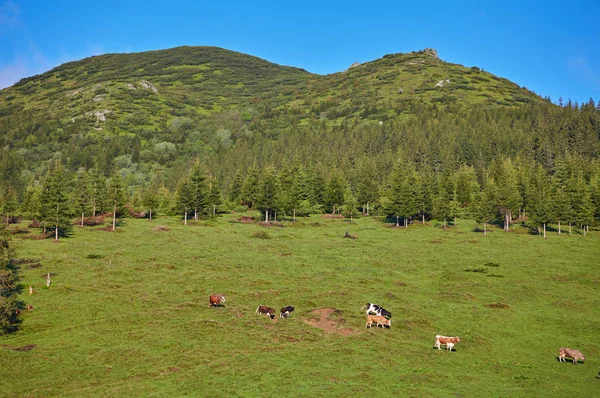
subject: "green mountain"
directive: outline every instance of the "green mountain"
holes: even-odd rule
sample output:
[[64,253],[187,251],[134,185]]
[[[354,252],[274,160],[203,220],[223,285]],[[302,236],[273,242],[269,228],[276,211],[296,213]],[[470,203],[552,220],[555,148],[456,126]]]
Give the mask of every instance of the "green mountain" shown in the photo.
[[[58,160],[70,172],[95,167],[108,176],[118,169],[130,189],[147,186],[153,181],[172,189],[193,159],[200,159],[221,182],[226,192],[238,170],[245,174],[250,167],[294,165],[350,170],[366,157],[377,164],[379,183],[385,179],[399,150],[409,159],[436,170],[451,169],[461,164],[476,165],[479,173],[498,156],[526,156],[551,168],[555,157],[568,152],[594,158],[599,155],[598,112],[594,104],[560,107],[517,85],[480,69],[443,62],[432,49],[404,54],[393,54],[328,75],[317,75],[298,68],[279,65],[251,56],[214,47],[182,47],[132,54],[109,54],[67,63],[38,76],[27,78],[0,92],[0,194],[10,185],[22,196],[26,185],[37,181]],[[359,176],[345,175],[351,182]]]
[[133,133],[166,125],[175,116],[205,116],[231,109],[249,110],[254,113],[276,110],[277,114],[290,113],[305,119],[315,116],[335,121],[341,118],[369,116],[383,118],[414,101],[430,104],[483,104],[508,106],[539,99],[536,95],[506,80],[480,70],[441,61],[433,50],[402,54],[392,54],[375,61],[351,67],[346,71],[324,76],[312,74],[301,69],[277,65],[248,55],[213,47],[180,47],[172,49],[130,54],[106,54],[64,64],[43,74],[22,80],[12,87],[0,91],[0,121],[16,113],[25,111],[33,118],[41,117],[62,122],[81,121],[93,131],[107,130],[112,133]]

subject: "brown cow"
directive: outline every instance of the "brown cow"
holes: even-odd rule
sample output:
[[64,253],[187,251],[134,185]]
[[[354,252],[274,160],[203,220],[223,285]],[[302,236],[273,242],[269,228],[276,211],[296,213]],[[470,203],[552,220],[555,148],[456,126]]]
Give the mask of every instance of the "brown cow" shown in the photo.
[[226,301],[223,295],[216,294],[212,294],[209,298],[209,306],[219,307],[221,304],[226,302]]
[[440,335],[436,335],[435,347],[439,350],[441,349],[441,345],[445,345],[447,346],[447,350],[451,351],[453,346],[457,343],[460,343],[460,338],[458,337],[449,337]]
[[265,305],[261,305],[257,308],[256,313],[259,314],[264,314],[273,319],[275,318],[275,309],[269,307],[263,306]]
[[386,325],[391,328],[391,320],[384,317],[385,316],[371,315],[367,315],[367,319],[366,326],[367,328],[371,328],[372,324],[376,323],[379,328],[379,326],[384,327],[384,325]]
[[576,364],[579,359],[580,363],[585,361],[585,356],[578,350],[564,347],[559,349],[559,361],[563,361],[566,362],[566,357],[568,357],[573,359],[573,364]]

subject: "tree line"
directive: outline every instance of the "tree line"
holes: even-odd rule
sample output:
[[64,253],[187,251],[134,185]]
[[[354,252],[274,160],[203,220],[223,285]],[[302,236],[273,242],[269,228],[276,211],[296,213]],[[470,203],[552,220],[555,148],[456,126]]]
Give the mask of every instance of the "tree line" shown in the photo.
[[211,174],[208,165],[196,159],[185,169],[172,190],[158,182],[143,189],[127,186],[118,170],[107,178],[95,168],[68,173],[58,161],[43,178],[28,184],[21,202],[10,186],[0,201],[0,208],[7,224],[15,215],[34,219],[44,231],[58,239],[68,233],[72,226],[95,224],[97,215],[110,215],[114,231],[119,217],[130,216],[153,218],[158,214],[180,216],[186,225],[189,220],[216,216],[222,212],[250,210],[259,211],[264,221],[291,220],[312,214],[332,213],[351,218],[364,214],[382,216],[397,226],[406,226],[415,221],[439,220],[443,225],[454,224],[458,218],[474,219],[481,223],[486,233],[488,224],[498,224],[507,230],[514,219],[527,220],[529,226],[545,233],[548,224],[555,225],[559,234],[576,226],[586,233],[589,227],[600,222],[600,169],[598,160],[590,160],[577,156],[567,156],[555,159],[553,167],[549,170],[535,160],[509,157],[498,158],[480,173],[473,166],[462,164],[451,170],[440,170],[418,163],[399,150],[388,174],[382,177],[375,160],[365,159],[355,170],[356,177],[351,179],[344,169],[306,166],[300,163],[291,163],[277,167],[270,165],[263,167],[253,166],[246,170],[238,170],[223,193],[221,181]]

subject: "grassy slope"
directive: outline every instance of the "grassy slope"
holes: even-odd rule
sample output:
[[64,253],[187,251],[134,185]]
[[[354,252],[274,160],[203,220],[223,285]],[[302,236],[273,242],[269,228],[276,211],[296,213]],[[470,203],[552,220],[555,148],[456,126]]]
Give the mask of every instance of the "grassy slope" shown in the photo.
[[[348,396],[362,394],[416,396],[558,396],[567,393],[586,397],[596,391],[600,350],[596,333],[599,328],[597,259],[600,255],[600,235],[552,235],[545,240],[537,236],[495,230],[487,237],[472,232],[473,222],[460,220],[457,228],[448,230],[418,225],[405,229],[386,228],[373,219],[361,219],[352,225],[340,220],[333,221],[316,218],[282,228],[269,228],[230,222],[234,216],[225,216],[217,221],[188,227],[173,219],[127,220],[118,233],[76,228],[73,238],[59,242],[12,239],[19,257],[44,257],[42,268],[22,270],[24,286],[35,285],[36,294],[22,297],[36,309],[26,314],[23,329],[16,335],[3,338],[0,343],[14,348],[34,343],[38,347],[28,352],[0,350],[2,390],[5,396],[172,396],[193,395],[286,396],[309,395]],[[304,323],[314,308],[335,307],[345,322],[340,326],[357,331],[349,337],[325,333]],[[368,301],[378,303],[393,312],[393,327],[388,330],[365,330],[361,306]],[[274,323],[253,313],[259,303],[275,307],[294,305],[297,309],[290,319]],[[560,346],[578,347],[589,359],[584,365],[559,364],[555,357]],[[462,337],[455,353],[431,349],[437,333]],[[214,291],[226,295],[227,306],[217,309],[207,307],[207,296]],[[44,272],[57,273],[49,290],[42,286]],[[504,278],[464,270],[483,267]],[[251,237],[256,231],[266,231],[273,239],[264,240]],[[510,305],[509,309],[493,309],[485,306],[498,301]],[[152,232],[157,224],[168,225],[170,232]],[[341,239],[346,230],[359,236],[357,240]],[[105,255],[100,259],[86,258],[90,254]],[[499,267],[485,267],[491,261]]]

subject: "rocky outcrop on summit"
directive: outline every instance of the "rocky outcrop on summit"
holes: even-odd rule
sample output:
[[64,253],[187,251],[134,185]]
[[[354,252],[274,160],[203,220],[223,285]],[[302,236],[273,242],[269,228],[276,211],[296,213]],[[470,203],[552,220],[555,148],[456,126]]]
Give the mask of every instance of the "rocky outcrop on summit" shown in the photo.
[[435,58],[439,58],[436,50],[432,48],[425,48],[422,52]]
[[359,62],[354,62],[347,70],[347,71],[353,68],[357,67],[361,65]]

